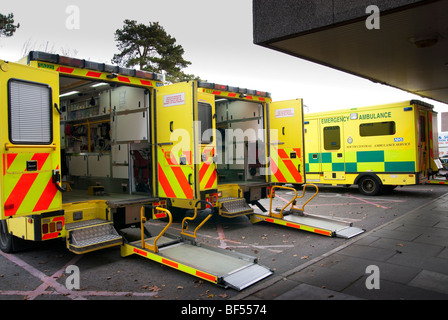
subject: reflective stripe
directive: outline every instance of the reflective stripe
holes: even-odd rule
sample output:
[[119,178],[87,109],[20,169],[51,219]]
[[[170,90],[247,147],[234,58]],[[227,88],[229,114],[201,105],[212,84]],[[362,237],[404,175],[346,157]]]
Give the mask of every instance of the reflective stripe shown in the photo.
[[217,180],[216,166],[214,164],[210,163],[203,163],[201,164],[200,175],[200,186],[201,190],[216,188]]
[[287,182],[285,177],[284,177],[282,173],[275,162],[273,158],[271,158],[271,170],[274,175],[275,179],[272,179],[273,182]]
[[131,82],[129,78],[120,76],[117,77],[118,81],[122,82],[129,83]]
[[[40,211],[59,208],[61,204],[61,197],[57,197],[58,191],[52,180],[52,173],[53,169],[59,169],[52,167],[56,160],[48,153],[24,153],[17,154],[11,153],[4,155],[4,162],[6,162],[6,167],[4,171],[4,182],[3,195],[6,200],[4,204],[5,212],[5,216],[13,216],[19,214],[27,214]],[[56,153],[52,156],[57,157]]]
[[177,196],[176,195],[171,187],[170,183],[167,178],[159,163],[158,168],[159,185],[163,188],[159,191],[163,191],[161,194],[162,196],[171,198],[175,198]]
[[34,173],[32,174],[23,174],[15,185],[14,189],[12,191],[9,195],[5,203],[5,216],[11,216],[15,215],[18,211],[19,207],[22,205],[23,201],[31,188],[39,173]]
[[213,282],[217,282],[217,278],[216,276],[210,275],[200,271],[196,271],[196,276],[200,277],[206,280]]
[[[271,159],[271,167],[273,175],[272,182],[291,183],[303,183],[304,179],[299,171],[299,166],[302,165],[301,160],[301,149],[297,148],[292,148],[282,149],[274,148],[273,152],[274,156]],[[295,159],[290,156],[295,153]],[[277,158],[275,158],[275,154],[277,154]]]
[[101,74],[100,72],[96,72],[90,71],[88,72],[87,72],[86,76],[91,77],[98,78],[102,75]]
[[177,269],[179,267],[178,263],[176,263],[170,260],[164,259],[162,257],[162,263],[166,265],[170,266]]
[[[175,158],[170,151],[166,152],[162,149],[159,149],[158,153],[160,161],[158,165],[159,181],[159,197],[163,197],[183,199],[193,199],[194,196],[193,187],[188,181],[188,177],[193,174],[192,166],[188,164],[184,165],[179,165]],[[187,161],[191,161],[191,152],[185,152],[182,154],[186,155]]]
[[46,210],[50,207],[51,203],[54,199],[55,195],[56,195],[58,190],[57,189],[51,178],[47,185],[39,200],[33,210],[33,212]]
[[57,69],[58,72],[66,73],[70,74],[73,73],[74,69],[73,68],[63,67],[62,66]]
[[[159,255],[149,251],[143,250],[133,247],[132,248],[133,253],[143,256],[151,260],[171,267],[178,270],[186,273],[214,283],[218,283],[218,277],[214,275],[208,273],[186,265],[169,259],[163,258]],[[124,244],[125,247],[130,245]]]
[[289,222],[285,220],[268,217],[261,215],[255,215],[256,217],[265,221],[268,222],[280,225],[289,227],[319,234],[331,237],[334,233],[330,230],[321,229],[301,224]]

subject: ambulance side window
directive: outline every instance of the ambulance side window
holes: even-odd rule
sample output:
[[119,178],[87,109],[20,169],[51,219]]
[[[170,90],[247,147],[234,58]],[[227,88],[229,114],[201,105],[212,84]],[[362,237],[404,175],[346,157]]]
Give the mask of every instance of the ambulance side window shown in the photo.
[[52,90],[48,85],[44,84],[31,82],[16,79],[12,79],[8,82],[9,114],[9,138],[12,143],[17,144],[37,144],[42,145],[49,144],[53,141],[52,122]]
[[396,126],[394,121],[389,121],[387,122],[371,123],[367,123],[361,124],[359,128],[360,136],[364,137],[371,136],[393,135],[395,134],[396,130]]
[[201,126],[200,130],[200,134],[201,134],[200,140],[202,144],[208,144],[213,142],[212,127],[212,105],[200,102],[198,104],[198,119]]
[[340,148],[340,127],[338,126],[333,126],[331,127],[325,127],[324,130],[324,146],[325,150],[339,150]]

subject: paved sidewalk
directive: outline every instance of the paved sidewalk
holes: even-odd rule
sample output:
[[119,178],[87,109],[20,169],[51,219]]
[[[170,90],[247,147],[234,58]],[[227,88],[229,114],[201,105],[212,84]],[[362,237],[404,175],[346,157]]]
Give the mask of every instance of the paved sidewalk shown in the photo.
[[[260,285],[249,288],[233,298],[233,300],[348,300],[358,299],[377,300],[411,300],[415,299],[448,300],[448,193],[386,224],[352,239],[343,245],[290,271],[280,275],[274,275],[268,280]],[[373,278],[378,272],[366,271],[369,266],[376,266],[379,274],[379,278]],[[368,289],[367,286],[377,285],[380,289]]]

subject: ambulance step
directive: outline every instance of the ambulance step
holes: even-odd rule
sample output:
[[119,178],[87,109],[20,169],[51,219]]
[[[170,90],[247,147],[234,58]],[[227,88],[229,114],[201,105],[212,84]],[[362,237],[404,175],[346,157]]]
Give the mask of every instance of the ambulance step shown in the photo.
[[99,219],[95,219],[93,220],[85,221],[68,224],[65,229],[69,232],[68,243],[69,250],[75,253],[80,254],[105,248],[122,244],[122,238],[116,231],[111,222]]
[[249,206],[244,198],[237,198],[229,197],[227,198],[223,198],[219,200],[221,203],[221,215],[225,217],[234,217],[244,215],[251,214],[255,211]]
[[273,274],[273,272],[267,268],[257,264],[254,264],[234,272],[224,277],[223,281],[225,285],[237,290],[240,291],[261,280]]

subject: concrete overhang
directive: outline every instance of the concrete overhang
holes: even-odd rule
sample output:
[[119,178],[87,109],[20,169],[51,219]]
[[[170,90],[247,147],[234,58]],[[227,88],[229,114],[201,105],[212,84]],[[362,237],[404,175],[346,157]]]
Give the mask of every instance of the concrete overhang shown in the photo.
[[[254,43],[272,49],[384,84],[444,103],[448,103],[448,0],[431,1],[403,0],[386,1],[356,0],[317,0],[313,1],[295,0],[253,0]],[[379,23],[379,29],[368,29],[366,23],[367,19],[374,17],[372,12],[366,13],[366,8],[371,5],[376,5],[379,9]]]

